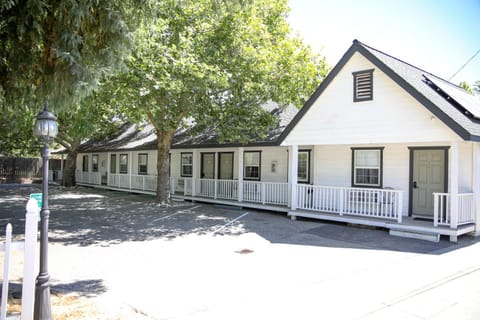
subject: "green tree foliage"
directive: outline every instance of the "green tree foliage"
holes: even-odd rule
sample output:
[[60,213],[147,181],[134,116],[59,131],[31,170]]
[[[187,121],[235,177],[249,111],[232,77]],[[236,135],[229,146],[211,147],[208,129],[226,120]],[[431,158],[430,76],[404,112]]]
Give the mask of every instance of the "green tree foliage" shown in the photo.
[[121,65],[131,43],[131,34],[127,18],[129,14],[126,8],[132,8],[131,1],[91,0],[80,1],[60,0],[11,0],[0,3],[0,92],[3,96],[3,104],[8,107],[21,104],[41,106],[47,101],[53,108],[60,109],[78,102],[98,87],[99,80],[117,70]]
[[155,2],[155,19],[143,25],[137,35],[137,47],[129,63],[129,70],[108,84],[111,94],[124,108],[123,113],[135,119],[147,118],[156,128],[158,139],[158,159],[157,166],[158,180],[157,196],[160,201],[166,201],[168,197],[168,154],[174,132],[187,119],[194,120],[198,127],[214,127],[221,135],[223,141],[233,141],[248,142],[252,136],[264,136],[273,123],[273,117],[261,108],[265,102],[274,101],[284,105],[292,103],[300,107],[329,71],[324,59],[314,55],[299,39],[293,36],[286,20],[288,12],[287,1],[267,0],[248,1],[190,0],[181,1],[167,0]]
[[59,143],[67,148],[70,158],[76,156],[76,149],[83,139],[91,137],[107,128],[105,118],[112,115],[113,110],[103,105],[99,108],[90,97],[93,92],[98,89],[101,82],[120,70],[133,45],[133,29],[149,11],[142,13],[144,0],[86,0],[82,1],[58,0],[7,0],[0,2],[0,107],[3,119],[0,125],[0,153],[19,155],[38,154],[38,144],[32,132],[36,115],[46,102],[59,119]]
[[459,86],[466,90],[468,92],[472,94],[473,94],[473,90],[471,86],[465,81],[461,81],[463,82],[460,82]]
[[115,109],[109,104],[104,102],[106,98],[100,98],[103,92],[102,90],[98,90],[91,95],[83,99],[81,103],[76,104],[68,109],[62,110],[58,115],[59,128],[61,128],[57,137],[56,142],[65,148],[67,156],[65,164],[62,185],[65,186],[71,186],[75,185],[75,177],[76,161],[78,150],[82,142],[89,138],[100,139],[105,137],[114,132],[119,126],[122,119],[118,117]]

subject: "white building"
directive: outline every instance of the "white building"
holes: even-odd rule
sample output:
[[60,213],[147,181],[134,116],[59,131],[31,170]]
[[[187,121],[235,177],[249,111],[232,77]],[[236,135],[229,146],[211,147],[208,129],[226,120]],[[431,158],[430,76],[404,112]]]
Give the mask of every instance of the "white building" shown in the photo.
[[[438,240],[440,234],[449,235],[454,242],[458,235],[473,232],[480,235],[480,102],[461,88],[418,68],[355,40],[346,53],[298,113],[289,108],[282,112],[274,110],[279,116],[278,126],[267,139],[243,146],[238,144],[217,144],[214,132],[193,137],[178,131],[171,149],[170,168],[172,196],[192,200],[229,204],[286,212],[292,217],[300,216],[378,226],[388,228],[394,234]],[[154,193],[156,189],[156,157],[154,132],[146,130],[137,132],[131,128],[115,139],[98,143],[87,143],[79,154],[77,164],[77,183],[133,191]]]

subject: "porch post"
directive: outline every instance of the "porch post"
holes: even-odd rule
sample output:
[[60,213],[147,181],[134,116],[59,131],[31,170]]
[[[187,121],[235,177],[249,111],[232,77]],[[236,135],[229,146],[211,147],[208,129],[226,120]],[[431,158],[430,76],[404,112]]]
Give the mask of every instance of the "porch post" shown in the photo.
[[241,202],[243,201],[243,177],[244,157],[244,148],[240,147],[239,149],[238,147],[238,169],[237,167],[238,173],[238,201]]
[[107,186],[111,185],[110,184],[109,178],[111,169],[111,162],[110,164],[111,158],[111,152],[108,152],[107,155]]
[[61,168],[60,168],[62,179],[63,181],[64,171],[64,155],[62,152],[61,157]]
[[128,171],[129,177],[129,189],[132,189],[132,181],[133,163],[133,153],[131,152],[130,151],[128,156],[129,158],[129,163],[128,161],[129,167]]
[[475,227],[474,236],[480,236],[480,143],[476,142],[472,142],[473,170],[472,185],[472,189],[474,196],[474,209],[475,223]]
[[458,142],[452,142],[450,150],[450,181],[449,185],[450,191],[450,202],[451,206],[450,211],[450,228],[457,228],[458,220],[458,181],[459,161]]
[[196,183],[197,179],[199,176],[199,153],[198,149],[194,149],[192,155],[192,196],[193,198],[196,194]]
[[289,180],[288,178],[289,184],[289,199],[290,199],[289,203],[291,210],[296,210],[297,206],[297,188],[298,156],[298,145],[289,146],[289,151],[288,155],[289,157],[288,162],[289,166],[288,170]]

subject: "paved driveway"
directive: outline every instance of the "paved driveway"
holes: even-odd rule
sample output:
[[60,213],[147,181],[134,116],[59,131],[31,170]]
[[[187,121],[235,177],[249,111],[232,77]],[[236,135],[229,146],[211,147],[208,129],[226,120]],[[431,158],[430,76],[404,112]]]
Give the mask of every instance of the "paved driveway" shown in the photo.
[[[461,237],[457,245],[444,240],[438,243],[392,237],[387,232],[308,220],[291,221],[284,214],[228,208],[196,203],[177,203],[170,207],[158,206],[150,196],[84,188],[64,189],[53,187],[51,191],[50,254],[50,271],[54,291],[75,292],[86,297],[101,307],[104,319],[387,319],[480,319],[480,244],[474,237]],[[17,233],[21,234],[26,196],[38,191],[37,187],[8,188],[0,186],[0,226],[11,221]]]

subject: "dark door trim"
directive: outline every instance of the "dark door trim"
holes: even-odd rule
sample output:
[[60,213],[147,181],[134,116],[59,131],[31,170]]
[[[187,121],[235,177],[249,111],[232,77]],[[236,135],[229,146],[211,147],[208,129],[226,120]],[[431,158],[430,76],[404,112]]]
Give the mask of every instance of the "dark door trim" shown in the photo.
[[221,179],[220,174],[221,176],[221,156],[224,154],[230,154],[232,158],[232,168],[231,173],[232,179],[233,181],[234,173],[234,152],[218,152],[218,166],[217,179]]
[[413,212],[413,172],[414,152],[417,150],[443,150],[444,152],[444,192],[448,192],[448,178],[449,180],[448,171],[449,166],[448,159],[449,161],[448,155],[448,151],[450,148],[450,146],[428,146],[426,147],[408,147],[409,151],[409,188],[408,186],[409,197],[408,210],[409,216],[412,216]]
[[215,177],[215,152],[204,152],[206,153],[201,153],[201,165],[200,178],[203,179],[205,174],[204,173],[204,155],[213,155],[213,180]]

